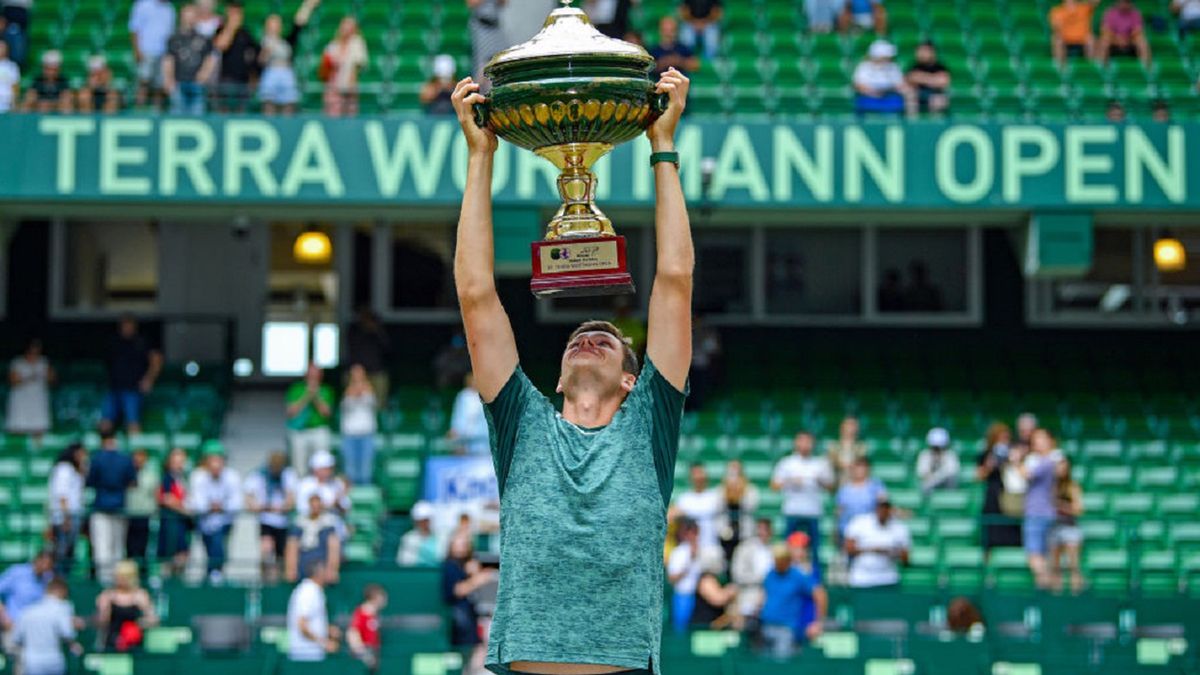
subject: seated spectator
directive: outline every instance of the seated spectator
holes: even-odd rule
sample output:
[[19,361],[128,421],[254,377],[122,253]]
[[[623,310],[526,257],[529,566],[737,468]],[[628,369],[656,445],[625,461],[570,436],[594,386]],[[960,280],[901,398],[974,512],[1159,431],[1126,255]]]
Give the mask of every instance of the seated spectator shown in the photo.
[[336,583],[339,577],[341,553],[341,543],[338,537],[338,519],[326,510],[320,498],[316,493],[310,495],[307,504],[306,514],[298,517],[290,529],[288,536],[285,559],[286,579],[294,583],[298,578],[299,570],[308,569],[317,561],[324,565],[329,583]]
[[700,62],[692,50],[678,41],[679,23],[672,17],[666,16],[659,20],[659,43],[649,50],[650,55],[655,58],[656,64],[652,74],[656,79],[670,68],[674,68],[688,76],[700,68]]
[[840,422],[838,439],[829,443],[826,448],[826,457],[835,475],[835,485],[840,485],[848,480],[851,467],[858,458],[867,457],[867,446],[859,439],[860,425],[859,420],[853,416],[847,416]]
[[948,90],[951,83],[951,76],[948,69],[937,59],[936,49],[932,42],[927,41],[918,46],[916,53],[916,62],[908,71],[905,76],[907,84],[915,94],[908,99],[910,103],[910,115],[919,112],[942,114],[948,110],[949,104]]
[[434,508],[429,502],[421,500],[414,504],[411,513],[414,525],[411,530],[402,535],[397,554],[397,564],[403,567],[420,566],[429,567],[440,565],[445,555],[445,540],[433,532],[431,523],[434,513]]
[[1024,506],[1023,541],[1030,569],[1034,576],[1038,588],[1044,589],[1049,588],[1051,581],[1047,561],[1050,530],[1058,516],[1054,492],[1056,484],[1056,465],[1061,459],[1061,453],[1056,449],[1054,437],[1045,429],[1037,428],[1030,438],[1030,450],[1018,468],[1027,483]]
[[48,584],[54,576],[54,554],[48,549],[39,552],[31,562],[11,565],[0,574],[0,634],[9,632],[20,619],[25,610],[41,600]]
[[[763,581],[764,601],[759,614],[759,619],[767,653],[777,659],[787,659],[793,655],[797,644],[818,638],[823,633],[823,623],[827,607],[827,596],[818,576],[814,572],[795,565],[788,545],[780,543],[773,546],[773,566]],[[807,539],[803,533],[797,532],[792,537]]]
[[285,393],[289,451],[291,455],[291,464],[297,475],[301,475],[310,467],[310,459],[317,454],[330,452],[332,443],[331,426],[335,397],[334,389],[323,382],[323,372],[318,366],[310,363],[304,379],[291,385]]
[[157,499],[161,477],[161,472],[157,464],[150,462],[146,449],[139,448],[132,451],[131,458],[137,476],[135,485],[129,487],[126,492],[127,531],[126,536],[125,557],[135,562],[144,569],[150,534],[150,521],[157,511]]
[[324,112],[329,117],[357,116],[359,108],[359,88],[358,79],[360,70],[368,64],[368,53],[366,44],[359,32],[358,23],[354,17],[347,16],[342,19],[334,38],[326,47],[323,53],[319,76],[325,82],[324,99]]
[[340,406],[342,453],[346,471],[351,482],[356,485],[368,485],[372,483],[375,455],[375,437],[377,430],[377,417],[378,403],[371,383],[363,366],[355,363],[350,367],[348,384],[343,394]]
[[680,6],[680,14],[682,21],[679,32],[679,41],[693,52],[697,51],[697,38],[701,40],[705,57],[711,60],[719,56],[721,36],[720,23],[723,13],[722,0],[683,0]]
[[1144,22],[1142,12],[1129,0],[1117,0],[1115,5],[1106,11],[1103,18],[1100,37],[1096,51],[1096,58],[1105,63],[1112,57],[1138,57],[1147,68],[1151,62],[1151,51],[1144,32]]
[[763,582],[773,565],[772,545],[773,541],[773,526],[770,518],[759,518],[756,522],[755,536],[744,539],[735,549],[730,566],[730,578],[739,588],[736,613],[742,623],[734,628],[741,629],[757,613],[763,602]]
[[[30,435],[36,440],[51,427],[50,408],[50,387],[56,379],[56,374],[43,354],[41,340],[34,339],[28,342],[22,355],[13,359],[9,365],[8,378],[9,387],[5,431],[10,434]],[[4,79],[3,62],[0,59],[0,80]]]
[[697,583],[694,606],[688,625],[693,629],[720,629],[726,627],[729,622],[726,616],[726,609],[737,597],[739,589],[736,584],[723,585],[717,576],[723,572],[724,560],[719,550],[708,550],[701,554],[700,563],[701,573]]
[[856,460],[851,468],[848,480],[838,490],[835,498],[838,521],[839,534],[844,536],[844,532],[850,521],[859,515],[870,514],[875,508],[880,497],[886,494],[886,489],[880,481],[870,475],[870,460],[863,457]]
[[202,538],[207,558],[207,572],[209,582],[215,585],[224,583],[223,568],[227,558],[227,543],[234,519],[243,506],[241,481],[236,471],[226,466],[225,448],[219,441],[209,440],[202,447],[203,466],[192,473],[189,489],[192,511],[197,514],[197,526]]
[[839,20],[841,32],[847,32],[855,29],[865,31],[873,30],[878,35],[882,36],[887,34],[887,12],[883,5],[883,0],[846,0]]
[[63,449],[57,457],[49,478],[48,495],[52,542],[55,560],[54,567],[59,575],[65,576],[69,574],[74,562],[74,554],[83,519],[83,493],[87,469],[88,453],[81,443],[75,442]]
[[62,648],[67,645],[75,655],[83,654],[83,648],[76,641],[76,621],[73,607],[69,599],[69,589],[64,581],[57,578],[49,582],[42,599],[27,609],[16,624],[10,638],[12,645],[19,648],[20,670],[25,675],[56,675],[68,673],[67,664]]
[[0,113],[10,112],[19,101],[19,92],[21,77],[19,68],[15,62],[9,58],[9,47],[7,42],[0,40]]
[[950,447],[950,436],[944,428],[937,427],[930,430],[925,438],[927,447],[918,454],[916,471],[923,492],[927,495],[936,489],[952,489],[957,487],[960,463],[956,454]]
[[219,112],[245,113],[251,97],[251,82],[258,79],[260,45],[244,24],[245,16],[243,6],[231,3],[227,7],[224,22],[214,15],[220,27],[213,40],[213,48],[218,60],[216,91],[216,107]]
[[805,0],[804,5],[808,28],[813,33],[823,34],[832,32],[835,26],[839,23],[842,12],[845,6],[845,0]]
[[1094,51],[1094,38],[1092,28],[1092,21],[1095,8],[1099,0],[1062,0],[1062,3],[1052,8],[1049,14],[1049,23],[1052,30],[1052,55],[1061,66],[1070,57],[1079,57],[1092,58]]
[[96,55],[89,58],[88,63],[88,76],[83,86],[77,94],[79,111],[85,113],[98,113],[113,114],[120,111],[122,102],[121,92],[113,86],[112,72],[104,55]]
[[207,100],[207,84],[211,81],[217,65],[217,59],[210,39],[195,30],[196,9],[194,5],[184,5],[179,14],[179,30],[169,39],[166,53],[162,60],[162,78],[163,88],[171,99],[171,114],[202,115],[206,112]]
[[845,551],[850,559],[848,585],[855,588],[895,587],[900,583],[899,565],[907,565],[911,539],[907,526],[893,516],[891,503],[884,493],[878,497],[874,511],[861,514],[852,519],[845,529]]
[[159,522],[157,557],[165,576],[180,576],[184,572],[190,547],[190,534],[193,524],[188,495],[186,470],[188,458],[186,451],[180,448],[174,448],[168,453],[163,470],[158,492]]
[[322,662],[327,655],[339,651],[341,633],[338,627],[330,624],[326,604],[325,587],[330,581],[326,568],[320,561],[315,561],[305,572],[305,578],[294,589],[289,599],[286,616],[288,660],[302,662]]
[[308,23],[313,12],[321,0],[304,0],[294,16],[290,30],[284,38],[282,18],[277,14],[270,14],[265,20],[259,56],[259,66],[263,69],[258,92],[264,115],[293,114],[301,98],[293,63],[299,36]]
[[174,6],[170,0],[137,0],[133,6],[128,24],[137,70],[138,85],[135,104],[140,107],[153,100],[156,107],[160,106],[164,90],[162,60],[167,51],[168,41],[175,31],[176,15]]
[[296,491],[299,480],[292,469],[288,466],[286,453],[274,451],[269,457],[266,466],[248,475],[245,481],[246,505],[248,509],[258,514],[260,539],[260,556],[262,563],[264,579],[273,580],[278,576],[280,563],[285,555],[292,511],[295,507]]
[[982,635],[985,630],[985,626],[981,612],[967,597],[956,597],[948,604],[946,614],[946,627],[953,633],[963,635]]
[[431,76],[422,86],[419,92],[419,100],[427,115],[448,115],[453,114],[451,99],[456,83],[455,72],[456,65],[453,57],[447,54],[440,54],[434,58],[431,70]]
[[695,593],[702,572],[701,561],[701,547],[699,543],[699,529],[695,521],[687,517],[680,517],[676,522],[676,545],[672,550],[668,559],[666,573],[668,582],[673,586],[671,606],[671,622],[675,632],[683,633],[690,624],[696,601]]
[[1083,578],[1080,565],[1083,534],[1078,524],[1078,520],[1084,513],[1082,489],[1072,476],[1072,464],[1069,458],[1064,457],[1055,466],[1056,478],[1055,486],[1056,518],[1050,533],[1050,587],[1055,590],[1062,588],[1061,572],[1064,559],[1070,573],[1070,585],[1072,592],[1078,594],[1083,590]]
[[455,537],[450,544],[448,555],[442,566],[441,589],[443,602],[450,609],[450,644],[459,649],[471,651],[463,672],[478,672],[482,669],[484,652],[479,629],[479,616],[471,595],[477,590],[496,581],[497,575],[494,569],[484,568],[475,557],[471,540],[465,537]]
[[362,603],[354,610],[346,635],[348,648],[353,655],[362,662],[368,671],[372,673],[376,672],[379,666],[381,646],[379,616],[387,604],[388,598],[386,590],[378,584],[371,583],[364,586]]
[[310,463],[311,473],[300,481],[296,490],[296,502],[297,514],[302,517],[307,516],[310,502],[309,497],[314,494],[320,497],[325,510],[338,519],[338,534],[340,539],[345,539],[346,533],[344,518],[350,509],[351,505],[346,482],[335,474],[335,460],[329,452],[321,452],[313,455]]
[[1172,0],[1171,9],[1178,17],[1179,32],[1181,37],[1189,32],[1193,32],[1200,31],[1200,0]]
[[464,378],[463,387],[455,397],[450,422],[449,439],[454,443],[456,451],[465,454],[485,455],[490,453],[489,432],[484,408],[480,394],[476,388],[473,375],[469,372]]
[[1152,112],[1151,117],[1154,122],[1163,123],[1169,123],[1171,120],[1171,114],[1169,106],[1166,100],[1162,99],[1156,99],[1152,105]]
[[1108,122],[1115,124],[1125,123],[1127,117],[1126,110],[1122,104],[1117,99],[1112,99],[1107,104],[1105,113],[1105,117]]
[[139,585],[138,564],[124,559],[115,566],[113,585],[100,593],[96,600],[96,628],[102,636],[105,651],[122,653],[140,651],[144,640],[144,631],[159,624],[156,610],[148,592]]
[[892,114],[902,114],[906,108],[906,96],[910,93],[904,77],[895,61],[896,49],[892,44],[884,40],[876,40],[869,47],[868,58],[860,63],[856,68],[853,75],[853,83],[856,93],[856,112],[860,115],[871,113]]
[[68,113],[72,112],[73,94],[67,79],[61,74],[62,56],[58,50],[48,50],[41,55],[41,72],[32,82],[24,97],[23,108],[24,112],[51,113]]

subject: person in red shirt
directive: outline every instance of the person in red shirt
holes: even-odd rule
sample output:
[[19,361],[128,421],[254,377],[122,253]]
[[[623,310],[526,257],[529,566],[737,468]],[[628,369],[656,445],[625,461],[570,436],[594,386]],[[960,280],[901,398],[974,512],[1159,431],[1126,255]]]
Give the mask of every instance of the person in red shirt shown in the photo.
[[379,616],[388,601],[387,591],[379,584],[369,584],[364,587],[364,601],[354,610],[347,635],[347,643],[352,653],[373,673],[378,669],[381,644],[379,626]]

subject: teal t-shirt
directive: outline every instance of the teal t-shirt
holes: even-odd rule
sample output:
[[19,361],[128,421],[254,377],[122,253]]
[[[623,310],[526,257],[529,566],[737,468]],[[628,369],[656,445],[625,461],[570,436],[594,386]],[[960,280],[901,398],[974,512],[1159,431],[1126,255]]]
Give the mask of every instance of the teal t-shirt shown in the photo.
[[677,391],[647,359],[638,381],[608,426],[590,430],[567,422],[518,367],[492,404],[485,405],[495,468],[501,496],[500,529],[501,558],[497,605],[490,631],[487,668],[503,675],[513,661],[603,664],[633,669],[650,668],[657,675],[662,626],[663,548],[685,392]]

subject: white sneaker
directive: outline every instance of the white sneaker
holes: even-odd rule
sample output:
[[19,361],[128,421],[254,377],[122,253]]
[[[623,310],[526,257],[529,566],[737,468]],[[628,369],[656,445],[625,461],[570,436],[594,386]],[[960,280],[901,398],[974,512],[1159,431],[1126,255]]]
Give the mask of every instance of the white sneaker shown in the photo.
[[214,586],[218,586],[223,585],[224,581],[224,576],[220,570],[214,570],[209,573],[208,577],[208,581],[210,585]]

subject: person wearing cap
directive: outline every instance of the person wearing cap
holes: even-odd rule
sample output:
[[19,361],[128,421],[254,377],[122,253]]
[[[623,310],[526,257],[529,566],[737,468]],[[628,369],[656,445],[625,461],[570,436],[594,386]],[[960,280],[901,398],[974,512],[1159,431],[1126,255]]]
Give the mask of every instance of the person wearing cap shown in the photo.
[[19,101],[19,90],[21,79],[20,69],[16,63],[9,58],[9,47],[6,41],[0,38],[0,113],[10,112]]
[[853,85],[856,92],[856,112],[860,115],[873,113],[886,114],[903,114],[906,109],[906,98],[909,94],[909,88],[899,67],[895,62],[896,48],[888,41],[881,39],[873,41],[868,50],[868,58],[858,64],[853,75]]
[[455,71],[456,65],[453,57],[447,54],[439,54],[433,60],[430,77],[422,86],[419,92],[419,100],[427,115],[448,115],[453,114],[453,106],[450,98],[456,85]]
[[818,638],[822,633],[828,605],[828,596],[817,575],[812,569],[794,563],[793,547],[807,551],[808,538],[802,531],[790,535],[788,544],[778,543],[772,549],[774,565],[763,580],[764,601],[758,614],[766,650],[773,658],[786,659],[794,654],[796,645]]
[[307,517],[310,504],[309,496],[318,495],[326,511],[338,518],[338,537],[344,539],[346,535],[346,531],[343,519],[350,509],[351,505],[346,482],[335,474],[336,461],[331,453],[323,451],[312,456],[310,463],[311,472],[301,480],[297,487],[296,494],[297,516]]
[[259,85],[259,95],[264,115],[293,114],[300,99],[300,94],[293,63],[299,37],[309,21],[313,11],[320,4],[320,0],[304,0],[293,17],[287,35],[283,34],[283,21],[281,16],[275,13],[268,15],[264,22],[263,35],[258,56],[262,73]]
[[335,401],[335,393],[332,387],[323,383],[323,372],[317,365],[310,363],[303,380],[293,383],[285,394],[288,436],[292,467],[298,475],[303,475],[310,466],[310,459],[317,454],[329,452],[332,446],[331,423]]
[[260,541],[260,555],[264,579],[269,580],[278,577],[278,566],[285,554],[291,514],[295,507],[296,491],[299,479],[289,466],[286,453],[280,451],[271,453],[265,466],[249,474],[245,479],[244,488],[247,509],[258,514]]
[[935,427],[928,432],[926,438],[926,448],[919,453],[917,460],[916,471],[923,493],[928,494],[935,490],[957,488],[960,464],[957,454],[950,447],[950,436],[945,428]]
[[197,524],[206,550],[208,579],[213,585],[223,582],[223,568],[226,561],[226,544],[235,516],[241,510],[243,503],[242,483],[236,471],[226,466],[226,450],[219,440],[208,440],[202,447],[202,465],[192,472],[189,489],[192,512],[196,514]]
[[106,583],[111,580],[113,567],[119,559],[125,555],[127,523],[125,510],[127,489],[136,484],[137,472],[130,457],[120,449],[112,428],[103,428],[100,433],[101,447],[91,458],[86,483],[94,491],[89,526],[90,545],[99,580]]
[[432,520],[435,513],[433,505],[423,500],[414,504],[411,513],[414,527],[402,536],[397,554],[397,565],[404,567],[414,566],[429,567],[440,565],[445,555],[446,540],[433,531]]
[[853,30],[873,31],[878,35],[887,35],[887,13],[882,0],[845,0],[839,20],[839,26],[843,33]]
[[130,35],[138,83],[136,102],[140,108],[152,99],[156,106],[161,104],[163,91],[162,69],[161,62],[167,50],[168,41],[176,30],[176,12],[171,0],[137,0],[133,5],[127,27]]
[[86,81],[77,94],[79,112],[113,114],[119,111],[121,107],[121,92],[113,86],[112,77],[112,72],[108,65],[107,60],[104,55],[94,55],[89,58],[87,63],[88,73]]
[[68,113],[72,112],[73,94],[68,82],[61,72],[63,58],[60,51],[50,50],[43,53],[41,57],[41,72],[33,81],[25,94],[22,107],[25,112],[33,112],[45,114],[54,113]]
[[783,495],[782,511],[786,522],[785,535],[800,531],[805,532],[814,543],[814,549],[820,545],[820,521],[824,513],[825,497],[836,485],[833,469],[826,457],[813,456],[814,438],[811,433],[803,431],[796,434],[793,440],[793,452],[779,461],[773,471],[770,484],[772,490],[781,491]]
[[847,526],[844,534],[845,550],[850,559],[848,585],[857,588],[895,587],[900,583],[899,565],[907,565],[911,539],[908,527],[894,516],[892,506],[886,494],[880,494],[873,512],[857,515]]

